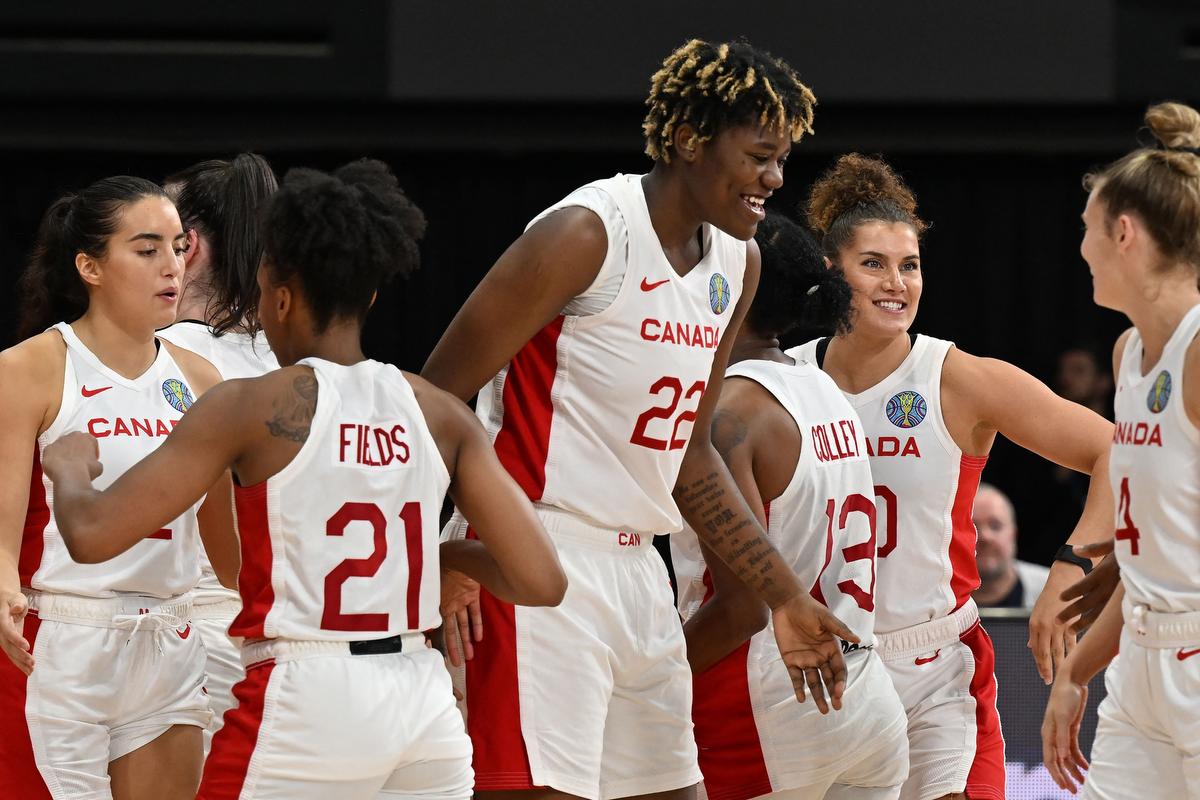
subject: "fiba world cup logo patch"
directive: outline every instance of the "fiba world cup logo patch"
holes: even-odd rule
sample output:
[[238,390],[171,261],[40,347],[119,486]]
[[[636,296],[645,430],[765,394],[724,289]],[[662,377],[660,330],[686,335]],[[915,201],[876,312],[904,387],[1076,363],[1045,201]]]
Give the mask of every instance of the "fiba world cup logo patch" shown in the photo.
[[1168,404],[1172,388],[1172,380],[1168,371],[1164,370],[1158,374],[1151,388],[1147,398],[1147,404],[1150,411],[1154,413],[1161,413]]
[[181,380],[174,378],[168,378],[162,385],[163,394],[168,403],[176,410],[182,413],[186,412],[195,401],[189,389]]
[[927,402],[918,392],[907,390],[898,393],[888,400],[885,410],[887,418],[896,426],[905,429],[913,428],[922,422],[927,413]]
[[730,303],[731,296],[730,287],[725,276],[719,273],[714,273],[710,279],[709,288],[709,294],[710,306],[713,312],[718,315],[724,312]]

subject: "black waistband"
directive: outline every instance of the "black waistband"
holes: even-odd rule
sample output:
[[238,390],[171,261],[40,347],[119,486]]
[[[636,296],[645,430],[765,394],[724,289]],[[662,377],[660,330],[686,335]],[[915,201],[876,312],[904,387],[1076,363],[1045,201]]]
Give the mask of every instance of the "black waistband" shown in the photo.
[[377,640],[357,641],[349,643],[349,651],[351,655],[373,655],[399,653],[404,651],[404,638],[408,634],[400,634],[395,636]]

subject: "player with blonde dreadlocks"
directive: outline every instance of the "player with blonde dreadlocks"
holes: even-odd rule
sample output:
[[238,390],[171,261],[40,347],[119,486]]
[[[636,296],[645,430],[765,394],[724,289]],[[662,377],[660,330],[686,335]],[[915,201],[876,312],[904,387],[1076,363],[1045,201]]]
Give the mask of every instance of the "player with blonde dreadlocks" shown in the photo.
[[[479,393],[478,410],[502,462],[534,502],[556,545],[571,588],[557,609],[529,609],[506,604],[455,575],[444,575],[443,603],[451,661],[466,662],[465,687],[478,793],[484,798],[627,797],[651,794],[687,800],[700,778],[691,720],[691,682],[684,641],[663,563],[650,547],[654,534],[678,531],[684,518],[716,555],[773,610],[776,638],[803,700],[810,690],[819,709],[839,708],[846,675],[839,639],[858,642],[851,632],[808,594],[776,551],[742,498],[710,438],[710,423],[732,344],[758,283],[760,259],[753,237],[794,142],[811,129],[813,96],[787,65],[744,42],[715,45],[693,40],[670,55],[652,81],[644,130],[653,168],[647,175],[620,175],[583,186],[542,213],[494,265],[452,322],[423,369],[423,376],[465,400]],[[445,535],[472,536],[469,526],[456,514]]]

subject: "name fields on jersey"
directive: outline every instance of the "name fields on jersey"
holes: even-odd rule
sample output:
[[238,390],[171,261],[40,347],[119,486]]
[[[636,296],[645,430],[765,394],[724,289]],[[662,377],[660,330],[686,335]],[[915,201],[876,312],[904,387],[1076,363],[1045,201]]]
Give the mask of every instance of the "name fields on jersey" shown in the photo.
[[389,427],[381,427],[364,424],[346,422],[337,426],[339,440],[336,450],[338,454],[338,463],[371,467],[394,468],[407,464],[410,457],[410,448],[405,437],[407,430],[397,422]]

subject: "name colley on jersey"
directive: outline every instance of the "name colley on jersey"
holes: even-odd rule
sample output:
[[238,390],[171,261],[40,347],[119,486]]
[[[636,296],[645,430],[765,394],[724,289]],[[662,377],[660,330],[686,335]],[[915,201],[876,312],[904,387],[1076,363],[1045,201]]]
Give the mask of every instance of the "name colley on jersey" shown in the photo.
[[340,463],[350,463],[371,467],[384,467],[407,464],[410,457],[410,448],[404,437],[406,433],[405,427],[397,423],[388,428],[356,423],[340,423],[338,427],[339,443],[338,450]]

